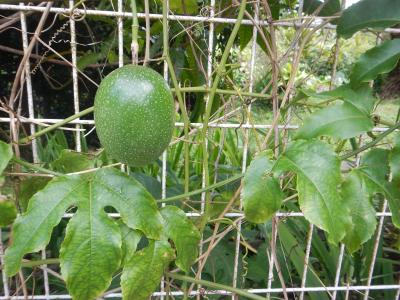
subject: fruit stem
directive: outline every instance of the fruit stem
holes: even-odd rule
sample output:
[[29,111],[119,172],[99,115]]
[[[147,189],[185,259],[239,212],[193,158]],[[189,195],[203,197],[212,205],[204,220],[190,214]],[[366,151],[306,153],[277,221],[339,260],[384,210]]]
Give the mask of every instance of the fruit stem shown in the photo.
[[138,62],[139,45],[138,40],[138,33],[139,25],[137,13],[136,0],[131,0],[132,21],[132,39],[131,46],[132,64],[137,66]]
[[[203,142],[202,144],[203,148],[203,166],[205,181],[205,186],[209,185],[208,157],[207,140],[208,123],[210,118],[212,108],[215,95],[220,81],[222,77],[225,72],[225,65],[229,56],[230,52],[235,40],[241,25],[243,19],[246,6],[246,0],[242,0],[240,6],[239,12],[236,21],[225,48],[214,78],[212,86],[210,91],[208,100],[206,104],[206,109],[203,122],[202,134]],[[206,192],[205,197],[205,214],[204,214],[200,224],[200,228],[203,229],[208,220],[210,212],[211,197],[209,192]]]
[[94,107],[92,106],[80,112],[58,122],[50,126],[43,129],[30,136],[24,138],[19,141],[19,144],[23,144],[28,143],[33,140],[41,136],[58,128],[72,121],[88,114],[94,111]]

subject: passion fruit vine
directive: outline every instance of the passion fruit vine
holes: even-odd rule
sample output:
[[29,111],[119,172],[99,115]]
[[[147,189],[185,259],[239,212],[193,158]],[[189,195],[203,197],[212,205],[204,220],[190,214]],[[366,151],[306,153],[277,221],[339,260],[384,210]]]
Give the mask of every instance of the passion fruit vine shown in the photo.
[[97,134],[103,147],[110,156],[123,163],[133,166],[144,166],[156,160],[168,146],[172,136],[174,125],[174,102],[170,89],[162,76],[152,69],[142,66],[126,65],[108,74],[102,81],[96,93],[94,107],[94,115]]

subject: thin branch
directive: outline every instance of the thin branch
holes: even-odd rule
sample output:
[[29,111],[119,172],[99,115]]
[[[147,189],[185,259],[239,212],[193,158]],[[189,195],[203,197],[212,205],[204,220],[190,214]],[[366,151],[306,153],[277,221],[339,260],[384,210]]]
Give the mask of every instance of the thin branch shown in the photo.
[[28,143],[33,140],[41,136],[58,128],[72,121],[88,114],[94,111],[94,107],[90,107],[86,109],[63,120],[48,127],[33,134],[33,135],[24,138],[19,141],[19,144],[23,144]]
[[145,45],[145,54],[143,62],[144,67],[145,66],[147,65],[150,58],[150,26],[149,7],[149,0],[144,0],[145,16],[145,23],[146,29],[145,34],[146,38]]
[[227,179],[208,186],[204,188],[196,190],[186,193],[175,196],[170,197],[165,199],[161,199],[157,200],[157,202],[162,203],[170,202],[182,199],[191,197],[192,196],[197,195],[210,190],[226,185],[226,184],[234,182],[240,179],[245,175],[243,174],[238,174]]
[[339,157],[342,161],[343,160],[347,159],[364,151],[369,149],[377,144],[387,136],[396,130],[400,128],[400,122],[398,122],[392,127],[391,127],[383,133],[379,135],[372,141],[362,146]]

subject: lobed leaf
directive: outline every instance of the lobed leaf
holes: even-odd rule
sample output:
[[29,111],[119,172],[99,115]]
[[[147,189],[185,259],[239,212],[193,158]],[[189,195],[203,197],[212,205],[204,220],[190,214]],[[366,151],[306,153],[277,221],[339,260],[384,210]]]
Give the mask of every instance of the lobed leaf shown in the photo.
[[399,60],[400,56],[400,39],[396,39],[387,41],[369,50],[363,54],[355,64],[351,72],[350,76],[351,86],[357,86],[363,82],[373,80],[380,74],[387,73],[391,71],[397,64]]
[[257,156],[251,163],[245,174],[243,181],[242,196],[244,208],[244,211],[246,219],[254,223],[264,223],[271,218],[276,211],[280,208],[283,199],[283,195],[278,180],[274,178],[271,172],[273,163],[269,158],[268,151],[264,151]]
[[90,174],[58,177],[49,182],[44,189],[35,194],[29,202],[27,212],[17,218],[13,227],[13,243],[7,250],[5,255],[6,273],[10,276],[15,274],[19,270],[23,256],[27,253],[34,252],[44,248],[49,241],[52,230],[59,222],[66,210],[73,206],[77,206],[77,211],[67,226],[66,236],[61,248],[60,258],[62,275],[66,282],[69,291],[74,299],[94,299],[103,293],[109,285],[113,275],[119,267],[122,259],[121,231],[117,223],[106,215],[104,208],[110,206],[118,210],[121,214],[121,218],[130,228],[139,230],[149,237],[161,237],[162,229],[162,219],[154,199],[138,182],[127,175],[115,169],[105,168]]
[[82,199],[86,199],[87,195],[87,190],[86,183],[78,176],[71,176],[67,177],[58,177],[53,179],[45,188],[34,195],[29,202],[27,212],[17,217],[13,226],[13,238],[11,246],[6,249],[5,256],[5,270],[7,275],[11,276],[16,274],[20,268],[23,256],[27,253],[36,252],[44,248],[50,240],[52,230],[60,221],[65,211]]
[[121,283],[123,299],[147,300],[152,293],[158,286],[163,275],[165,269],[174,258],[174,252],[170,245],[167,241],[150,241],[149,246],[135,253],[128,263],[124,266],[121,277]]
[[353,34],[362,29],[369,28],[387,28],[400,22],[400,1],[394,0],[362,0],[343,11],[342,15],[338,22],[337,33],[344,38],[350,38]]
[[89,198],[87,202],[81,202],[78,210],[68,224],[65,237],[60,252],[61,272],[68,289],[74,300],[82,300],[95,299],[107,289],[111,282],[113,274],[118,270],[121,260],[121,233],[117,224],[107,216],[98,200],[98,195],[88,194]]
[[338,189],[341,183],[340,163],[336,154],[330,146],[322,141],[314,140],[305,141],[299,140],[289,144],[286,150],[278,159],[272,171],[278,172],[287,171],[291,171],[297,173],[297,188],[300,207],[303,212],[306,219],[317,226],[329,233],[329,239],[335,243],[340,242],[345,235],[346,231],[351,222],[349,209],[343,200]]
[[139,182],[125,174],[115,169],[109,168],[103,168],[96,172],[96,176],[93,178],[94,186],[101,190],[100,197],[106,201],[105,206],[112,206],[120,212],[123,222],[131,228],[141,231],[146,236],[151,239],[160,239],[162,231],[162,218],[158,210],[155,200],[151,195]]
[[164,228],[166,236],[173,241],[177,252],[177,257],[175,262],[178,267],[185,272],[189,272],[191,266],[198,256],[198,249],[201,236],[199,231],[194,225],[186,216],[185,212],[174,206],[166,206],[160,211],[164,221]]

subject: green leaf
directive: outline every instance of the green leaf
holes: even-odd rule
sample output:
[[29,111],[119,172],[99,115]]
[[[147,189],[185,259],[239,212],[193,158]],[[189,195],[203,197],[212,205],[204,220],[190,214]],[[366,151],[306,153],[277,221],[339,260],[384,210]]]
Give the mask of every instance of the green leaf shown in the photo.
[[12,149],[10,144],[5,143],[2,141],[0,141],[0,174],[2,173],[7,166],[13,155]]
[[304,12],[307,14],[314,14],[315,10],[316,11],[323,3],[324,5],[317,15],[320,16],[332,16],[334,15],[341,10],[341,5],[339,0],[323,0],[325,1],[317,0],[304,0],[303,7]]
[[81,201],[77,212],[73,217],[68,224],[65,237],[60,252],[60,260],[61,272],[68,289],[74,300],[83,300],[94,299],[107,289],[111,282],[112,276],[120,266],[121,258],[121,232],[116,222],[109,218],[104,211],[100,195],[95,186],[85,190],[87,201]]
[[296,138],[303,139],[309,139],[321,136],[330,136],[345,139],[350,138],[371,130],[374,125],[370,117],[356,107],[345,102],[344,104],[335,104],[319,110],[315,112],[305,120],[303,125],[299,129],[296,135]]
[[359,171],[363,174],[370,193],[382,193],[387,198],[392,215],[392,221],[395,226],[400,227],[400,188],[396,181],[388,182],[389,174],[389,156],[390,152],[388,150],[384,149],[375,148],[366,153],[361,160]]
[[357,86],[361,83],[373,80],[380,74],[387,73],[391,71],[397,64],[400,57],[400,39],[395,39],[393,40],[387,41],[369,50],[362,55],[354,66],[350,75],[350,79],[352,86]]
[[52,178],[44,177],[30,177],[23,179],[20,184],[19,203],[23,210],[24,211],[26,211],[28,206],[29,201],[34,194],[36,193],[40,190],[44,188],[51,179]]
[[7,248],[5,255],[5,271],[10,276],[16,274],[20,268],[22,257],[27,253],[36,252],[44,248],[49,242],[52,230],[60,221],[65,211],[70,207],[77,204],[78,199],[85,198],[86,190],[85,180],[83,182],[79,176],[71,176],[69,177],[58,177],[53,179],[44,189],[33,196],[29,202],[28,208],[27,212],[17,218],[13,226],[13,240],[11,246]]
[[123,222],[131,228],[141,231],[146,237],[153,239],[160,239],[162,232],[162,218],[157,208],[155,200],[147,190],[138,182],[124,173],[112,168],[104,168],[96,172],[96,175],[93,179],[93,185],[101,190],[102,194],[98,196],[107,199],[112,203],[106,204],[112,206],[120,212]]
[[395,146],[391,151],[389,155],[389,161],[390,169],[392,173],[392,181],[399,183],[400,183],[400,134],[397,134],[395,138]]
[[238,32],[238,35],[240,47],[241,50],[244,50],[252,38],[253,34],[252,26],[241,26]]
[[121,278],[121,283],[123,299],[147,300],[152,293],[157,287],[159,285],[165,269],[174,258],[174,252],[170,245],[167,241],[150,241],[149,246],[135,253],[128,263],[124,266]]
[[[360,166],[359,168],[361,172],[366,175],[371,179],[371,183],[375,183],[379,186],[384,186],[387,182],[389,171],[388,159],[389,157],[389,151],[385,149],[375,148],[369,151],[362,156],[360,162]],[[371,186],[372,190],[376,187],[372,187]]]
[[[204,269],[204,279],[213,280],[220,283],[225,284],[231,284],[235,271],[234,265],[235,259],[235,254],[232,250],[235,246],[234,239],[223,239],[213,248],[212,253],[208,258],[205,264]],[[242,260],[243,256],[240,251],[238,262],[238,274],[242,274]],[[212,235],[212,229],[206,228],[204,232],[204,241]]]
[[191,266],[198,256],[198,249],[201,236],[198,230],[186,216],[185,212],[174,206],[166,206],[160,211],[164,221],[164,225],[166,236],[173,241],[176,248],[177,254],[176,264],[182,271],[189,272]]
[[94,299],[106,290],[110,283],[114,273],[119,267],[121,259],[121,232],[117,224],[105,214],[104,207],[112,206],[120,212],[122,221],[133,229],[139,230],[150,238],[160,238],[162,231],[162,218],[158,211],[154,198],[136,181],[120,171],[110,168],[104,168],[90,174],[58,177],[47,184],[45,188],[34,195],[29,202],[27,211],[15,221],[13,228],[13,243],[7,250],[5,256],[6,273],[10,276],[14,274],[19,270],[23,256],[27,253],[34,252],[44,248],[49,241],[52,230],[60,221],[65,211],[76,205],[78,209],[68,225],[66,236],[61,249],[61,272],[74,299]]
[[[296,271],[299,275],[303,273],[305,264],[304,264],[306,255],[305,254],[305,248],[300,243],[298,236],[294,235],[292,230],[289,225],[284,222],[279,224],[278,229],[280,244],[285,252],[285,257],[290,257],[290,264],[293,264]],[[314,269],[313,263],[308,265],[309,271],[306,280],[306,286],[323,286],[324,284],[320,279],[318,271]],[[308,294],[310,300],[327,300],[331,299],[326,292],[321,292],[317,293],[313,292]],[[316,240],[316,237],[312,238]]]
[[282,201],[284,197],[277,179],[273,177],[271,171],[273,163],[269,158],[269,151],[264,151],[257,156],[251,163],[245,174],[243,181],[242,196],[246,220],[256,223],[264,223],[271,218],[276,211],[280,208]]
[[400,136],[398,133],[395,137],[395,147],[390,151],[389,156],[389,162],[390,170],[392,174],[392,181],[389,185],[389,191],[391,195],[393,195],[392,199],[389,199],[389,204],[392,214],[392,219],[394,224],[398,227],[400,227],[400,196],[399,198],[400,190]]
[[398,228],[400,228],[400,186],[398,182],[392,182],[387,184],[385,192],[388,202],[390,210],[392,214],[392,221],[394,225]]
[[375,104],[377,100],[373,95],[373,91],[368,83],[364,83],[359,86],[352,88],[350,84],[343,85],[331,91],[323,92],[321,94],[343,100],[346,103],[352,105],[356,108],[363,112],[367,115],[371,114],[374,108]]
[[106,59],[115,47],[116,45],[116,40],[112,37],[108,38],[104,41],[102,41],[100,48],[93,52],[90,50],[86,52],[81,56],[78,58],[77,65],[78,69],[82,71],[86,68],[91,64],[95,64],[100,61]]
[[355,170],[353,170],[346,178],[342,185],[342,195],[350,209],[350,214],[353,226],[352,226],[351,230],[347,230],[346,235],[343,241],[350,253],[352,253],[358,250],[362,244],[369,240],[374,234],[376,226],[376,212],[370,200],[371,195],[370,195],[362,174]]
[[[180,14],[187,14],[192,15],[197,14],[199,8],[198,7],[197,0],[170,0],[169,3],[169,8],[174,12]],[[162,6],[162,0],[157,0],[160,6],[161,4]]]
[[58,172],[67,173],[83,171],[89,169],[94,168],[94,161],[90,155],[83,153],[73,151],[68,149],[64,149],[61,153],[59,158],[52,163],[52,167]]
[[9,226],[15,219],[17,215],[17,210],[15,205],[14,202],[6,200],[0,200],[0,228],[3,227]]
[[305,90],[301,90],[299,94],[296,96],[296,100],[308,99],[313,103],[318,104],[322,102],[338,100],[342,100],[346,103],[351,105],[363,112],[367,115],[371,114],[374,108],[375,103],[377,100],[373,95],[372,89],[368,83],[363,83],[358,87],[352,88],[349,84],[343,85],[333,90],[319,93],[316,93],[312,91]]
[[139,231],[131,229],[122,222],[119,222],[122,238],[122,265],[124,265],[129,261],[136,251],[139,242],[142,237],[142,235]]
[[327,144],[317,140],[303,141],[305,140],[299,140],[289,144],[285,152],[279,157],[273,170],[278,172],[287,171],[291,171],[297,173],[297,188],[300,207],[306,219],[320,228],[328,232],[330,240],[335,243],[339,242],[344,236],[347,228],[351,222],[349,214],[349,210],[342,198],[338,189],[341,183],[340,162],[336,154],[331,147]]
[[400,2],[396,0],[362,0],[343,11],[342,15],[338,22],[337,33],[344,38],[350,38],[353,34],[362,29],[369,28],[387,28],[400,22]]

